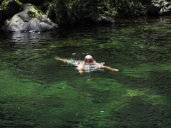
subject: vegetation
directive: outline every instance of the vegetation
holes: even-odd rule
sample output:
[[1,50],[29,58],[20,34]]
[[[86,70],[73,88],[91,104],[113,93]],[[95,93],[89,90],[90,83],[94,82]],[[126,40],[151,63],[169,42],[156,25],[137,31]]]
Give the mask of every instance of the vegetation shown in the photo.
[[[112,18],[117,17],[133,17],[143,15],[147,14],[146,13],[146,4],[144,1],[140,0],[53,0],[53,1],[49,3],[49,7],[47,11],[47,13],[51,18],[56,20],[57,22],[61,24],[65,24],[84,23],[88,21],[91,22],[95,22],[99,15],[102,15],[112,17]],[[148,1],[150,0],[146,0]],[[54,17],[55,15],[55,19]]]
[[27,13],[29,17],[34,18],[36,17],[36,14],[34,12],[30,11],[27,12],[29,13]]
[[[43,12],[47,14],[47,16],[55,22],[60,25],[70,25],[81,24],[98,23],[99,21],[98,19],[102,16],[110,22],[110,21],[119,17],[125,18],[129,18],[148,15],[147,14],[149,5],[151,4],[152,0],[13,0],[17,3],[20,4],[24,4],[29,3],[34,5]],[[8,5],[6,4],[8,0],[2,0],[0,3],[0,8],[1,8]]]

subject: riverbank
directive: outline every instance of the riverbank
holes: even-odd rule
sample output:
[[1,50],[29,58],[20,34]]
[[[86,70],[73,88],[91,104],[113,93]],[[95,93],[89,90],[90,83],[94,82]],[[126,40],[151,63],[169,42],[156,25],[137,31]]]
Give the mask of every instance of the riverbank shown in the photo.
[[[16,26],[23,27],[20,29],[17,28],[18,31],[32,31],[32,28],[37,28],[36,30],[45,31],[51,30],[50,28],[54,29],[57,28],[56,26],[64,27],[69,26],[85,25],[90,24],[97,24],[101,25],[108,24],[115,24],[118,19],[123,19],[147,16],[151,17],[156,16],[171,15],[171,3],[166,0],[92,0],[74,0],[70,1],[60,0],[41,0],[43,1],[37,0],[3,0],[0,4],[0,26],[9,26],[4,28],[5,31],[16,31]],[[35,9],[30,10],[24,14],[20,15],[16,21],[16,17],[23,12],[25,7],[28,3]],[[40,25],[42,21],[44,26],[42,27]],[[47,17],[45,19],[39,17]],[[50,21],[48,23],[43,21]],[[48,25],[48,29],[43,29],[47,27]],[[31,22],[28,24],[25,22]],[[31,25],[33,27],[27,27]],[[36,26],[40,26],[38,29]]]

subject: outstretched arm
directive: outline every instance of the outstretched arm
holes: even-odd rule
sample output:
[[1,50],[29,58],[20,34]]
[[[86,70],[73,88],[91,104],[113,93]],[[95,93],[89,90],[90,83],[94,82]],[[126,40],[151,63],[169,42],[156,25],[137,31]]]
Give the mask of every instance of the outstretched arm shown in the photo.
[[[58,57],[55,57],[55,60],[57,60],[61,61],[65,63],[67,63],[71,61],[71,59],[67,59]],[[80,72],[78,73],[83,73],[84,72],[83,69],[83,63],[82,63],[78,65],[77,70]]]
[[103,63],[99,63],[95,62],[93,63],[96,64],[100,66],[100,68],[104,68],[112,71],[119,71],[119,69],[114,68],[107,66],[104,65],[104,61]]
[[113,71],[119,71],[119,69],[113,68],[108,66],[102,65],[101,68],[103,68]]
[[69,59],[62,58],[58,57],[55,57],[55,60],[58,60],[66,63],[71,60]]

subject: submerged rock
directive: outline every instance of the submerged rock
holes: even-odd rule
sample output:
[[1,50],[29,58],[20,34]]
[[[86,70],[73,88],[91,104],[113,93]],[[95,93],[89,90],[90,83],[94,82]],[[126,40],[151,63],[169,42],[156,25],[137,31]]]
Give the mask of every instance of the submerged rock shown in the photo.
[[6,20],[5,24],[3,28],[4,31],[11,32],[40,32],[52,30],[57,28],[58,26],[58,25],[52,22],[48,17],[35,7],[34,6],[30,4],[25,4],[22,11],[14,15],[10,20]]

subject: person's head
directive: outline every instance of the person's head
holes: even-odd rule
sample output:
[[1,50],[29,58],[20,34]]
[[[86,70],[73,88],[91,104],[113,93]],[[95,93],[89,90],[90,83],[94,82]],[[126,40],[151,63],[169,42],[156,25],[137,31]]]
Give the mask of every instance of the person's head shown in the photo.
[[85,64],[90,64],[94,62],[94,60],[92,56],[90,55],[86,55],[84,60]]

